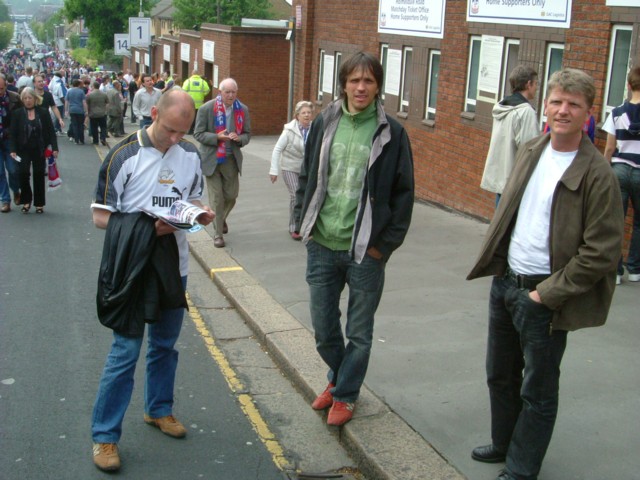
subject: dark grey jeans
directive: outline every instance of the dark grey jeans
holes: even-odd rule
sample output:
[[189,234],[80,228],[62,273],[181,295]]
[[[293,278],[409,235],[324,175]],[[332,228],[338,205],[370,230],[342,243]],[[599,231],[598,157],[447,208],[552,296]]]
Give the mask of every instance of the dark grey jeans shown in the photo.
[[486,364],[487,378],[490,394],[492,433],[494,447],[507,452],[506,471],[512,479],[525,480],[536,479],[552,435],[558,408],[560,365],[566,345],[567,331],[552,331],[551,326],[553,311],[529,298],[529,290],[517,288],[513,280],[495,277],[491,288],[489,312],[489,333]]

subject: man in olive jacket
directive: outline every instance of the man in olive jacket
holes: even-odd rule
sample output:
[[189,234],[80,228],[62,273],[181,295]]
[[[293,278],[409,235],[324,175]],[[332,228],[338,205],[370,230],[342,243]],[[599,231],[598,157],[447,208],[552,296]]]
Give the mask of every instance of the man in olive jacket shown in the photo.
[[488,463],[506,462],[506,467],[498,480],[529,480],[536,479],[552,435],[557,413],[560,367],[568,331],[605,324],[615,285],[617,262],[620,256],[624,225],[617,181],[608,163],[582,131],[582,126],[591,113],[595,90],[593,79],[580,70],[566,69],[553,74],[549,82],[545,104],[551,133],[532,140],[519,149],[515,166],[490,226],[479,257],[467,279],[493,275],[489,308],[489,332],[486,361],[487,381],[490,391],[492,443],[473,449],[472,459]]

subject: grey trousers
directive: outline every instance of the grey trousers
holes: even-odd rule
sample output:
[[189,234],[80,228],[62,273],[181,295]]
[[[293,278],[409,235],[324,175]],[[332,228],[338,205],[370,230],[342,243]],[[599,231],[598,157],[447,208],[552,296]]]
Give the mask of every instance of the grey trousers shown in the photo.
[[209,200],[211,206],[215,213],[216,217],[213,223],[216,237],[223,235],[223,226],[230,212],[235,205],[239,192],[239,173],[236,161],[233,156],[227,156],[224,163],[218,164],[214,172],[211,176],[206,176]]

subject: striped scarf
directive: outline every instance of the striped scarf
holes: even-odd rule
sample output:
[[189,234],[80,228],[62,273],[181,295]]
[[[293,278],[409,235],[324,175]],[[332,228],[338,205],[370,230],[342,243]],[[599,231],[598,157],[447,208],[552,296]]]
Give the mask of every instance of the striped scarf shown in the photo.
[[[223,132],[227,129],[225,108],[221,97],[219,94],[214,101],[214,108],[215,130],[217,134]],[[238,135],[242,134],[244,122],[244,112],[239,101],[236,99],[233,104],[233,111],[235,127],[235,131]],[[217,163],[224,163],[226,160],[226,147],[225,142],[222,141],[218,143],[217,156]]]

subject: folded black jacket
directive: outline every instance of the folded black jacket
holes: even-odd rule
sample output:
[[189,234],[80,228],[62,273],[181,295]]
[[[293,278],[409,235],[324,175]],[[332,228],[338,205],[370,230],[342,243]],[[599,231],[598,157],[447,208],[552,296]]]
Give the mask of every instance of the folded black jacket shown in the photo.
[[188,308],[179,268],[179,253],[175,235],[170,234],[157,237],[155,229],[155,219],[143,213],[133,213],[125,214],[116,212],[111,214],[106,231],[98,282],[97,299],[97,309],[100,322],[104,325],[125,336],[142,336],[144,332],[144,324],[158,321],[163,309]]

